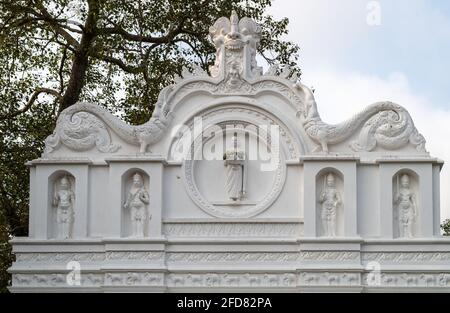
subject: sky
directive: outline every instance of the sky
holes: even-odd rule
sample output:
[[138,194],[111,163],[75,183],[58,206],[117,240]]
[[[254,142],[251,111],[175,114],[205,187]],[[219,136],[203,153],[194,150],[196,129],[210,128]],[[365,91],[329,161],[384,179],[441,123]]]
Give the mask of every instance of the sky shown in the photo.
[[302,83],[315,89],[315,95],[320,115],[325,122],[338,123],[352,116],[371,103],[386,100],[393,101],[405,107],[410,113],[418,129],[427,139],[427,149],[433,157],[438,157],[446,162],[441,173],[441,219],[450,218],[450,81],[448,77],[450,73],[450,0],[380,0],[376,1],[358,0],[274,0],[268,13],[278,18],[288,17],[290,21],[288,28],[290,33],[285,38],[300,45],[300,58],[299,63],[302,70]]

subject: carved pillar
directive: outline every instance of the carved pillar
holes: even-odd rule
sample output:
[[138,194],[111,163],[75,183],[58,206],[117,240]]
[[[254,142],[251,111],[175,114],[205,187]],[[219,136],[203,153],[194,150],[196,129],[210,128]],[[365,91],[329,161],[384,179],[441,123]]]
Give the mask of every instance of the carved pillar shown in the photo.
[[48,184],[48,178],[51,173],[49,175],[48,167],[40,165],[36,165],[34,171],[35,173],[34,178],[31,182],[30,209],[30,236],[37,239],[46,239],[50,238],[50,234],[51,210],[48,196],[51,192],[51,188]]
[[378,180],[380,194],[379,195],[380,200],[379,204],[380,224],[380,238],[390,239],[394,238],[394,227],[393,210],[394,210],[392,202],[393,196],[393,189],[391,185],[393,175],[395,174],[395,169],[393,169],[391,164],[380,164],[379,171],[379,182]]
[[42,228],[38,226],[39,222],[39,219],[43,218],[42,214],[38,214],[38,193],[37,189],[39,185],[36,182],[36,167],[28,163],[29,168],[30,172],[30,184],[29,188],[30,192],[29,205],[29,238],[39,238],[39,235],[38,235]]
[[358,237],[357,224],[357,219],[358,215],[357,208],[357,196],[358,192],[357,179],[357,168],[356,161],[343,162],[338,168],[344,175],[344,197],[345,201],[344,206],[344,237]]
[[415,166],[420,177],[419,184],[419,193],[418,197],[420,198],[419,211],[419,219],[420,231],[419,233],[421,237],[429,238],[434,236],[434,223],[433,200],[433,170],[431,164],[420,164]]
[[[151,163],[147,163],[146,167],[150,176],[149,197],[150,195],[149,213],[153,217],[149,220],[148,231],[148,236],[152,238],[160,238],[162,235],[162,212],[163,182],[163,163],[160,161],[156,161]],[[172,195],[176,197],[178,195]]]
[[434,236],[436,237],[440,237],[441,235],[440,222],[440,192],[439,194],[440,188],[440,173],[443,163],[433,164],[433,206],[434,228]]
[[315,176],[317,172],[317,168],[312,163],[306,162],[304,163],[303,178],[303,182],[304,190],[303,194],[304,222],[304,237],[318,237],[317,225],[318,225],[316,210],[316,191]]
[[73,233],[73,238],[83,238],[88,237],[88,233],[89,217],[88,213],[89,207],[89,165],[77,165],[73,166],[73,170],[76,181],[75,196],[74,216]]
[[[106,237],[118,238],[122,237],[122,224],[123,196],[124,192],[122,184],[122,175],[131,167],[121,162],[115,162],[107,160],[109,164],[108,192],[108,213],[105,217],[107,227],[103,231],[103,236]],[[134,167],[134,164],[130,165]]]

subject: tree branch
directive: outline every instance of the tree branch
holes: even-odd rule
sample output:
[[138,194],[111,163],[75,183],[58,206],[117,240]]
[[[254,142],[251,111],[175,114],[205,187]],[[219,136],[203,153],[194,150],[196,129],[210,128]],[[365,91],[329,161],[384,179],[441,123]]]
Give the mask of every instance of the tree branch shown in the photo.
[[122,60],[108,56],[103,55],[99,53],[94,52],[90,52],[90,56],[108,63],[114,64],[126,72],[132,74],[136,74],[143,73],[144,70],[142,66],[137,67],[125,64]]
[[0,116],[0,120],[4,120],[8,119],[13,118],[29,110],[36,100],[41,93],[45,93],[50,94],[61,100],[62,98],[61,94],[57,91],[49,88],[37,88],[34,92],[29,100],[25,106],[21,109],[12,113],[1,115]]
[[60,64],[58,74],[59,74],[60,86],[60,93],[62,93],[64,88],[64,84],[63,73],[64,65],[67,58],[67,47],[65,47],[63,51],[63,53]]
[[41,3],[38,3],[37,6],[42,15],[41,16],[44,20],[48,22],[51,27],[55,30],[55,32],[62,36],[67,42],[75,48],[79,48],[79,42],[73,37],[64,29],[58,24],[57,19],[53,18],[50,14]]
[[126,40],[138,42],[152,43],[159,44],[168,43],[176,36],[182,32],[183,28],[183,20],[177,27],[169,31],[166,35],[159,37],[147,36],[129,33],[120,26],[101,28],[96,31],[100,35],[109,35],[114,34],[122,36]]

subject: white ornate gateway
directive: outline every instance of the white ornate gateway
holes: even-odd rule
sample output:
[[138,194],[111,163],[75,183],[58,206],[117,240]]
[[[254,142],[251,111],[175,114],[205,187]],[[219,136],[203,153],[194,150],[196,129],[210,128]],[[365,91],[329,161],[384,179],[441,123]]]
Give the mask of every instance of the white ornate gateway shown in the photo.
[[12,274],[11,291],[349,291],[450,291],[450,241],[440,237],[439,176],[443,162],[429,156],[425,149],[425,140],[415,127],[411,117],[403,107],[390,102],[375,103],[349,120],[337,125],[328,125],[321,120],[313,94],[287,67],[272,67],[265,74],[256,63],[255,56],[260,37],[260,27],[248,18],[239,19],[233,12],[231,19],[221,17],[210,29],[211,38],[217,50],[215,63],[208,74],[197,68],[161,91],[153,116],[147,123],[137,126],[128,125],[96,104],[78,103],[61,113],[54,134],[47,138],[45,151],[41,158],[30,162],[30,237],[12,239],[16,260],[10,270]]

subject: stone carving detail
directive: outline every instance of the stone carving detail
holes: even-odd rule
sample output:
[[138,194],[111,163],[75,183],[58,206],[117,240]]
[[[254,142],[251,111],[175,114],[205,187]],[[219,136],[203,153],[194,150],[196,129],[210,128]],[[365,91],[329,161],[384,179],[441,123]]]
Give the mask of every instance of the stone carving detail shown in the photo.
[[[219,206],[215,205],[205,198],[205,197],[199,190],[195,181],[194,168],[197,161],[188,159],[183,161],[183,178],[185,182],[185,186],[191,199],[203,210],[207,213],[216,217],[226,218],[250,217],[258,214],[267,209],[269,205],[273,203],[280,193],[284,184],[286,176],[286,164],[282,161],[275,165],[272,189],[259,201],[255,205],[249,206],[242,206],[237,210],[224,206]],[[214,119],[217,115],[231,113],[239,116],[238,120],[233,122],[246,126],[250,124],[245,121],[248,118],[255,119],[255,116],[261,124],[254,126],[265,125],[269,125],[272,123],[279,125],[272,118],[264,113],[242,107],[234,107],[214,109],[203,114],[203,125],[208,125],[210,119]],[[286,140],[287,149],[289,149],[288,153],[292,152],[292,155],[296,155],[294,144],[294,140],[287,134],[287,130],[281,124],[280,131],[281,137]],[[179,139],[173,143],[172,156],[177,154],[173,151],[177,151],[183,140]],[[193,121],[191,121],[188,127],[193,127]],[[246,178],[245,171],[245,165],[243,178]],[[215,125],[220,125],[220,122],[216,122]],[[270,138],[266,140],[270,144]],[[192,146],[196,146],[194,143]]]
[[16,253],[16,262],[36,262],[53,263],[57,262],[66,263],[70,261],[84,261],[88,262],[105,261],[105,254],[100,252],[70,253],[54,253],[46,252],[44,253]]
[[164,261],[164,252],[154,251],[108,251],[106,252],[94,252],[72,253],[69,252],[65,253],[61,252],[57,253],[44,252],[42,253],[16,253],[16,260],[20,266],[20,262],[27,263],[66,263],[70,261],[89,262],[102,262],[106,260],[119,261]]
[[302,235],[302,225],[298,223],[165,223],[163,227],[164,234],[169,237],[279,237],[296,237]]
[[359,258],[360,256],[359,252],[339,251],[305,251],[300,253],[300,260],[302,261],[327,262],[331,261],[336,262],[336,261],[341,262],[359,262]]
[[[147,207],[150,201],[148,192],[144,185],[143,177],[139,173],[135,173],[133,177],[133,181],[131,186],[127,193],[126,200],[124,204],[124,209],[130,211],[132,229],[131,234],[132,237],[145,237],[145,225],[147,220]],[[151,215],[148,217],[150,220]]]
[[230,18],[220,17],[209,30],[211,39],[216,49],[216,61],[210,69],[211,77],[207,76],[204,70],[195,65],[192,69],[193,73],[183,69],[183,79],[176,79],[176,85],[166,87],[161,92],[152,117],[149,121],[141,125],[133,126],[127,124],[97,105],[85,103],[78,103],[63,111],[58,120],[54,133],[46,139],[45,155],[50,154],[62,144],[75,151],[85,151],[96,147],[99,152],[113,153],[120,149],[120,145],[111,141],[111,132],[116,134],[127,143],[140,146],[140,153],[146,152],[148,146],[160,140],[172,118],[172,109],[183,97],[200,90],[208,91],[214,95],[229,94],[252,96],[260,92],[275,91],[279,96],[287,98],[298,114],[309,137],[319,145],[316,149],[328,153],[328,146],[342,142],[352,136],[360,128],[358,139],[349,145],[353,151],[373,151],[377,146],[389,150],[396,150],[410,143],[416,147],[419,152],[425,153],[425,138],[417,131],[409,114],[402,106],[389,102],[375,103],[349,120],[336,125],[330,125],[323,122],[319,115],[312,91],[298,81],[299,77],[289,66],[273,66],[262,76],[262,68],[258,66],[255,58],[261,35],[261,27],[254,21],[246,17],[239,19],[234,11]]
[[398,174],[396,179],[399,179],[398,187],[397,192],[394,196],[394,206],[397,211],[399,232],[399,237],[404,238],[410,238],[414,237],[413,229],[417,213],[417,206],[416,197],[414,193],[411,188],[410,181],[410,177],[406,174],[402,174],[400,178]]
[[126,251],[114,251],[109,252],[106,252],[106,260],[123,261],[163,261],[164,259],[164,253],[162,252],[156,252],[152,251],[148,252]]
[[258,67],[256,61],[256,53],[261,34],[261,29],[259,25],[252,20],[245,17],[239,20],[237,15],[233,10],[230,19],[221,16],[210,29],[210,36],[216,48],[216,59],[214,65],[210,68],[211,76],[216,77],[221,76],[225,78],[230,88],[238,88],[242,78],[249,79],[262,75],[262,68]]
[[424,263],[450,262],[450,252],[423,252],[419,253],[415,252],[394,252],[390,253],[386,252],[375,252],[373,253],[364,253],[361,259],[365,262],[376,261],[380,262],[395,263],[417,263],[426,262]]
[[29,288],[44,287],[89,287],[98,288],[104,286],[114,286],[118,287],[131,286],[142,286],[155,287],[167,285],[169,287],[238,287],[269,288],[288,287],[292,288],[299,287],[330,287],[337,286],[356,287],[360,286],[372,288],[383,287],[407,288],[412,287],[425,287],[446,288],[450,287],[450,273],[422,273],[412,272],[380,273],[380,279],[378,283],[371,282],[371,273],[341,272],[326,272],[276,273],[265,272],[249,273],[169,273],[165,282],[163,273],[145,272],[130,272],[115,272],[103,274],[87,273],[81,275],[81,284],[77,286],[70,286],[66,280],[66,275],[53,273],[43,274],[13,273],[12,282],[13,287]]
[[23,273],[19,274],[13,274],[12,279],[12,287],[28,287],[32,288],[39,287],[64,287],[68,288],[73,287],[77,288],[82,287],[99,287],[103,285],[103,274],[96,274],[92,273],[86,274],[81,275],[81,281],[79,285],[69,285],[66,278],[66,274],[57,274],[53,273],[49,274],[28,274]]
[[[246,117],[251,118],[256,118],[260,121],[260,125],[267,125],[268,128],[271,125],[277,125],[280,132],[280,137],[284,139],[285,144],[287,145],[288,155],[289,159],[297,159],[300,155],[300,147],[297,146],[295,141],[286,127],[278,121],[274,119],[270,116],[259,111],[247,107],[243,107],[227,105],[226,107],[219,108],[215,108],[202,114],[203,123],[207,124],[209,120],[216,118],[217,116],[229,114],[239,115],[242,119],[238,123],[248,127],[248,123],[244,122]],[[192,133],[193,131],[194,123],[193,120],[187,124]],[[178,142],[174,142],[175,149],[179,149],[178,144],[180,144],[180,137],[177,137]]]
[[322,206],[321,213],[321,217],[323,232],[323,236],[328,237],[336,237],[336,233],[337,223],[336,221],[338,212],[338,208],[342,203],[342,199],[340,194],[337,189],[335,181],[335,177],[333,173],[328,173],[325,177],[324,182],[324,186],[319,198],[319,202]]
[[229,211],[231,210],[224,210],[223,207],[215,206],[204,198],[199,191],[194,183],[193,162],[192,160],[186,160],[183,165],[184,167],[184,176],[189,195],[199,207],[207,213],[214,216],[224,218],[229,217],[233,218],[254,216],[265,210],[276,198],[280,193],[285,180],[286,172],[286,165],[280,161],[275,171],[274,185],[270,193],[254,206],[244,209]]
[[199,252],[193,252],[167,253],[167,262],[192,263],[219,262],[259,262],[263,263],[278,262],[299,262],[303,261],[324,262],[359,262],[359,253],[353,252],[345,252],[323,251],[318,252],[314,251],[308,252],[247,252],[244,253],[240,252],[207,252],[203,253]]
[[[273,262],[300,262],[304,261],[319,262],[359,262],[359,252],[343,251],[312,251],[290,252],[171,252],[167,253],[159,251],[106,251],[108,252],[62,253],[15,253],[18,268],[24,264],[35,263],[66,263],[71,261],[88,262],[100,262],[111,261],[128,262],[132,261],[149,262],[174,262],[187,263],[210,262],[260,262],[264,263]],[[423,261],[438,260],[446,261],[450,258],[449,254],[441,256],[435,254],[432,258],[425,256]],[[420,256],[415,259],[419,260]]]
[[427,274],[413,273],[381,273],[380,280],[379,284],[375,284],[369,280],[371,280],[371,275],[366,272],[363,276],[363,284],[370,287],[435,287],[450,287],[450,274],[444,273],[431,273]]
[[54,187],[54,192],[52,204],[56,211],[56,239],[66,239],[71,238],[72,234],[71,235],[74,219],[74,209],[75,195],[68,175],[63,175],[59,180],[55,182]]
[[232,143],[233,147],[226,151],[224,155],[224,164],[226,168],[226,181],[225,185],[229,198],[234,201],[241,200],[246,197],[246,191],[247,169],[245,151],[241,151],[238,144],[238,139],[235,134],[232,139]]
[[329,273],[331,272],[318,273],[304,272],[300,274],[300,284],[307,286],[356,286],[360,285],[360,273]]
[[144,272],[127,272],[123,273],[119,272],[117,273],[109,273],[105,274],[105,285],[116,286],[159,286],[163,285],[164,277],[163,279],[163,274],[158,273]]
[[167,282],[169,287],[260,287],[264,288],[273,287],[295,287],[297,284],[297,276],[292,273],[275,274],[269,273],[247,273],[243,274],[239,273],[227,273],[187,274],[183,273],[177,274],[171,273],[168,277]]
[[296,86],[304,95],[304,108],[297,113],[301,120],[307,133],[314,141],[320,145],[319,149],[328,154],[329,144],[336,144],[345,140],[355,133],[359,127],[362,127],[357,141],[351,143],[350,147],[355,151],[371,151],[375,149],[377,145],[388,150],[394,150],[402,147],[409,143],[415,146],[419,152],[425,152],[425,139],[416,129],[410,115],[403,107],[391,102],[380,102],[373,104],[352,118],[337,125],[330,125],[323,122],[320,117],[317,110],[317,105],[312,91],[301,83],[297,83]]
[[197,252],[192,253],[168,253],[167,258],[167,262],[193,263],[216,262],[294,262],[300,260],[300,253],[267,253],[263,252],[259,253],[251,253],[225,252],[203,253]]
[[[96,147],[98,151],[105,153],[113,153],[120,149],[120,145],[111,142],[111,130],[127,143],[140,146],[140,152],[145,153],[149,145],[160,140],[172,118],[171,113],[161,109],[156,112],[149,121],[141,125],[135,126],[129,125],[110,113],[105,109],[95,104],[79,102],[64,110],[59,116],[55,130],[45,141],[45,146],[44,155],[47,155],[57,149],[63,144],[69,148],[76,151],[86,151]],[[162,90],[155,108],[161,108],[172,88],[169,86]]]

